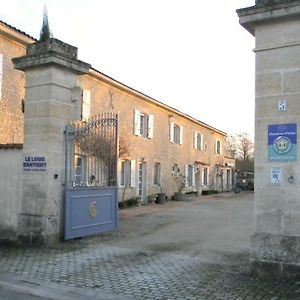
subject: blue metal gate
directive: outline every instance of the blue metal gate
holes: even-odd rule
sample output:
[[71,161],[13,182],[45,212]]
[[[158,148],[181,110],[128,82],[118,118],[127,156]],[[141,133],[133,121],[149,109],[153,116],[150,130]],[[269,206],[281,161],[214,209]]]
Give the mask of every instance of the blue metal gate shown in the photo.
[[80,121],[75,122],[67,126],[65,131],[66,141],[66,172],[65,205],[65,232],[64,236],[65,240],[115,230],[118,225],[118,201],[117,178],[118,136],[118,119],[116,114],[110,113],[106,113],[95,117],[88,122]]

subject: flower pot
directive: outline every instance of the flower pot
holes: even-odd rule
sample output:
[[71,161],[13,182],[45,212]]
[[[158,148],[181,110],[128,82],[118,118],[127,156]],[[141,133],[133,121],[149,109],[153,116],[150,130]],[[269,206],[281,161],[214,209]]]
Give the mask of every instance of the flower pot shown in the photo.
[[184,194],[180,192],[175,192],[174,195],[174,200],[177,201],[191,201],[191,200],[195,198],[190,196],[191,195]]
[[157,197],[157,199],[156,203],[159,204],[164,204],[166,199],[166,194],[164,193],[159,193]]

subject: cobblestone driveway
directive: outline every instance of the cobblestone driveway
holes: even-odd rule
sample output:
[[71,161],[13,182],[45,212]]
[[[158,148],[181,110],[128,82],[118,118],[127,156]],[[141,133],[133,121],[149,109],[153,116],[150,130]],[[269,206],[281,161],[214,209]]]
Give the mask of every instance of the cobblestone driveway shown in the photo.
[[[29,248],[6,246],[0,246],[0,272],[7,272],[25,276],[29,278],[55,282],[65,285],[102,290],[117,295],[122,295],[131,299],[262,299],[300,299],[300,281],[263,279],[252,277],[249,272],[249,266],[246,262],[233,264],[207,263],[197,257],[193,257],[179,253],[175,254],[168,252],[141,250],[113,246],[109,245],[110,241],[121,239],[118,234],[102,238],[80,241],[59,245],[55,248]],[[129,218],[121,222],[127,222]]]

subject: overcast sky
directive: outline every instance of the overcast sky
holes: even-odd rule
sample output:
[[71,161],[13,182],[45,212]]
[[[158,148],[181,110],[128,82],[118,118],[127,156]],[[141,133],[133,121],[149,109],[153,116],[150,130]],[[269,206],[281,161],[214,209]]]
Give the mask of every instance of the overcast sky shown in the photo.
[[254,37],[239,25],[236,9],[254,5],[256,0],[109,0],[1,0],[0,19],[38,39],[41,28],[44,4],[47,6],[50,28],[54,37],[77,47],[79,52],[79,59],[90,63],[94,68],[123,83],[225,132],[232,133],[246,132],[253,136],[254,128],[254,44]]

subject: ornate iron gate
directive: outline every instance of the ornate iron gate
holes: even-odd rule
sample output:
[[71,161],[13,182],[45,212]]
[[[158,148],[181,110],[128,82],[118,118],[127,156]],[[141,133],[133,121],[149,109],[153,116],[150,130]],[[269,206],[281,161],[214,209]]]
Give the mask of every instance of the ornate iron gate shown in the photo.
[[105,113],[92,118],[89,122],[79,121],[67,125],[65,133],[66,146],[65,199],[65,239],[70,239],[113,230],[117,228],[118,224],[117,160],[118,154],[118,119],[116,114],[110,113]]

